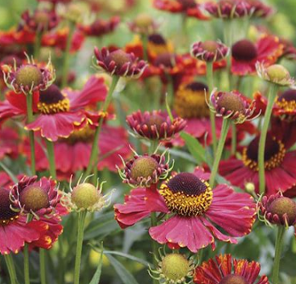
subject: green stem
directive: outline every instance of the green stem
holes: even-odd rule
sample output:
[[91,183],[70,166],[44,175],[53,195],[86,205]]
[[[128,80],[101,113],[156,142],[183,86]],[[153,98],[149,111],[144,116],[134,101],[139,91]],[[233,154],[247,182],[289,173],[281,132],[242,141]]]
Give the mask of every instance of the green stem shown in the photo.
[[259,190],[260,194],[264,194],[265,190],[265,167],[264,158],[265,150],[266,138],[268,130],[270,120],[273,106],[277,93],[277,91],[278,87],[274,84],[273,83],[270,87],[269,97],[268,100],[268,104],[265,113],[264,121],[261,132],[259,143],[258,156],[259,176]]
[[[102,117],[99,122],[99,124],[97,128],[96,129],[93,141],[90,158],[89,163],[87,169],[84,176],[88,176],[91,172],[96,163],[95,163],[98,158],[98,147],[99,135],[101,131],[104,118]],[[101,112],[105,112],[110,104],[112,99],[112,95],[118,82],[120,77],[118,76],[113,76],[112,78],[112,82],[110,87]]]
[[[35,157],[35,147],[34,132],[31,130],[29,130],[28,133],[30,143],[31,155],[31,169],[32,175],[34,175],[36,174]],[[30,92],[26,94],[27,113],[27,122],[29,123],[33,122],[34,118],[33,115],[33,106],[32,108],[33,102],[33,96],[31,92]]]
[[171,75],[169,74],[167,74],[166,77],[168,82],[167,85],[167,102],[170,107],[174,106],[173,105],[174,99],[174,92],[173,79]]
[[234,155],[236,153],[237,141],[237,137],[236,124],[234,123],[233,122],[231,126],[232,128],[232,134],[231,149],[231,155]]
[[[156,270],[157,268],[158,263],[157,262],[156,258],[158,255],[158,251],[157,242],[156,242],[152,239],[151,238],[152,242],[152,246],[153,260],[154,269]],[[152,212],[151,215],[151,227],[153,227],[157,225],[157,219],[156,212]],[[156,279],[153,279],[153,284],[157,284],[158,283]]]
[[223,118],[223,122],[222,126],[220,139],[219,141],[217,150],[215,154],[215,158],[213,166],[211,173],[210,180],[210,187],[213,188],[215,181],[216,176],[218,172],[218,168],[219,164],[222,154],[226,138],[229,128],[230,124],[230,120],[227,118]]
[[146,34],[142,34],[144,35],[141,35],[141,37],[143,45],[143,56],[145,61],[148,61],[148,36]]
[[45,261],[46,257],[45,250],[41,248],[39,250],[39,255],[40,271],[40,278],[41,284],[45,284],[47,283],[46,278],[46,265]]
[[78,222],[77,241],[76,252],[75,263],[74,282],[74,284],[79,284],[80,274],[81,256],[83,243],[84,229],[85,220],[87,211],[85,210],[78,213]]
[[40,52],[41,43],[42,37],[42,32],[37,32],[36,35],[34,45],[34,58],[37,59],[38,59]]
[[11,284],[17,284],[17,280],[15,268],[12,256],[10,255],[12,254],[6,254],[8,255],[4,255],[4,257],[8,270],[10,278]]
[[50,172],[51,177],[55,180],[56,180],[56,172],[55,159],[54,146],[53,142],[46,139],[47,151],[47,157],[49,162]]
[[24,249],[24,280],[25,284],[30,284],[30,280],[29,263],[29,253],[28,244],[25,244]]
[[64,56],[63,69],[62,78],[62,82],[61,87],[63,88],[65,87],[67,83],[69,66],[70,55],[70,51],[73,35],[76,27],[74,23],[70,22],[69,25],[69,32],[67,38],[66,47]]
[[159,143],[159,141],[157,140],[150,140],[149,154],[152,155],[155,151],[156,150]]
[[280,262],[282,249],[284,233],[285,233],[285,227],[283,226],[279,226],[276,240],[275,249],[275,254],[273,266],[272,279],[272,283],[275,284],[279,284],[279,276]]
[[[212,140],[214,153],[216,153],[217,147],[217,138],[216,133],[215,116],[215,112],[214,114],[211,110],[210,113],[210,118],[211,126]],[[212,91],[214,87],[213,66],[213,62],[207,62],[207,80],[209,93],[212,92]],[[209,102],[210,104],[212,103],[210,102]]]

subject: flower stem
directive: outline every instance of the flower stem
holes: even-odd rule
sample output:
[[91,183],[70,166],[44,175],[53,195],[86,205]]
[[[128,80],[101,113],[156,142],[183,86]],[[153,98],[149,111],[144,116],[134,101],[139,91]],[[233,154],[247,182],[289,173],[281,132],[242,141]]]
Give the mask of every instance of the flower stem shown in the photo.
[[148,36],[145,34],[144,33],[141,37],[143,45],[143,56],[145,61],[148,61]]
[[[214,153],[216,153],[217,147],[216,127],[215,122],[215,114],[211,111],[210,110],[210,115],[211,129],[212,137],[213,149]],[[213,67],[213,62],[207,62],[207,77],[208,89],[210,93],[213,90],[214,86]],[[209,102],[210,104],[212,103],[210,102]]]
[[171,75],[169,74],[167,74],[166,77],[168,82],[167,85],[167,101],[169,106],[172,107],[174,100],[174,90],[173,79]]
[[236,124],[234,123],[231,124],[232,130],[232,134],[231,149],[231,155],[234,155],[236,153],[237,141],[237,135]]
[[24,278],[25,284],[30,284],[30,280],[29,263],[29,253],[28,244],[25,244],[24,249]]
[[46,278],[46,268],[45,259],[46,255],[45,254],[45,250],[41,248],[39,250],[39,255],[40,271],[40,278],[41,284],[45,284],[47,283]]
[[274,84],[270,85],[270,89],[267,108],[266,108],[264,121],[261,132],[259,143],[258,157],[259,175],[259,190],[260,194],[264,194],[265,190],[265,167],[264,158],[265,150],[266,138],[268,130],[270,120],[273,106],[277,93],[277,91],[278,87]]
[[[95,163],[98,158],[98,147],[99,135],[101,131],[104,117],[101,117],[98,127],[96,129],[93,141],[90,158],[89,163],[87,169],[84,176],[88,176],[91,172],[96,163]],[[120,77],[118,76],[113,76],[112,78],[112,82],[110,87],[102,109],[102,112],[106,112],[107,109],[112,99],[112,95],[118,82]]]
[[[156,270],[157,268],[157,264],[158,266],[156,258],[158,254],[157,242],[152,239],[151,238],[152,242],[152,246],[153,260],[154,269]],[[156,212],[152,212],[151,215],[151,227],[153,227],[157,225],[157,219]],[[153,279],[153,284],[157,284],[158,283],[156,279]]]
[[75,265],[74,280],[74,284],[79,284],[80,273],[81,257],[83,241],[84,231],[84,227],[87,211],[85,210],[78,213],[78,222],[77,241],[76,252]]
[[[32,175],[34,175],[36,174],[35,157],[35,147],[34,132],[31,130],[29,130],[28,133],[30,143],[31,155],[31,169]],[[33,100],[33,94],[30,92],[26,94],[27,113],[27,122],[29,123],[33,122],[34,119],[33,114],[33,106],[32,108]]]
[[46,139],[47,151],[47,157],[49,162],[50,172],[51,177],[55,180],[56,180],[56,172],[55,159],[54,146],[53,142]]
[[275,254],[273,266],[272,281],[273,284],[279,284],[279,275],[280,263],[282,247],[283,243],[283,239],[285,231],[285,226],[278,226],[278,230],[275,247]]
[[8,270],[10,278],[11,284],[16,284],[17,282],[17,280],[15,268],[12,256],[10,255],[12,254],[6,254],[8,255],[4,255],[4,257]]
[[71,45],[74,32],[76,27],[74,23],[70,22],[69,25],[69,32],[67,38],[66,47],[64,56],[63,69],[62,78],[62,82],[61,87],[63,88],[65,87],[67,83],[69,66],[70,52]]
[[42,38],[42,31],[41,33],[40,31],[36,33],[36,35],[34,45],[34,58],[38,58],[40,53],[41,42]]
[[223,118],[223,122],[222,126],[220,139],[219,141],[217,150],[215,154],[215,158],[213,166],[211,173],[210,180],[210,187],[213,188],[218,170],[219,163],[221,158],[225,142],[226,138],[229,128],[230,124],[230,120],[227,118]]

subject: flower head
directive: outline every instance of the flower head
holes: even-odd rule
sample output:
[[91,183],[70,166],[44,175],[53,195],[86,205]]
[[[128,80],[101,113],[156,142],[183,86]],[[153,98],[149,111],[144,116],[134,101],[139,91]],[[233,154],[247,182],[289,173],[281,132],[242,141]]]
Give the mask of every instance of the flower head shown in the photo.
[[263,196],[258,205],[258,206],[265,221],[272,224],[282,225],[287,227],[296,225],[296,203],[290,198],[283,196],[282,191],[275,194],[268,196]]
[[139,13],[132,22],[128,23],[129,29],[133,32],[145,35],[149,35],[155,33],[159,25],[157,24],[153,18],[153,17],[148,14],[144,13]]
[[149,112],[147,111],[143,113],[140,111],[135,112],[130,115],[128,115],[126,119],[128,124],[133,131],[140,136],[146,138],[153,140],[165,140],[169,139],[177,133],[181,131],[186,127],[186,123],[183,119],[179,117],[175,118],[172,122],[166,112],[159,111],[154,111]]
[[81,177],[76,185],[73,189],[70,181],[70,193],[62,192],[61,203],[70,211],[75,211],[80,212],[85,210],[89,212],[101,211],[103,208],[108,206],[110,202],[107,195],[102,195],[102,187],[105,182],[99,183],[95,187],[93,184],[86,182],[87,176],[81,184]]
[[207,62],[215,62],[220,60],[226,57],[228,53],[229,49],[227,46],[222,43],[215,41],[205,41],[203,42],[197,42],[192,45],[191,50],[191,54],[198,59]]
[[281,65],[277,64],[272,65],[268,67],[265,67],[265,65],[258,62],[256,65],[257,72],[259,77],[266,81],[268,81],[277,85],[284,86],[290,86],[294,85],[294,80],[295,79],[291,78],[290,74],[286,68]]
[[55,79],[55,72],[51,64],[50,59],[46,67],[41,67],[36,64],[32,58],[32,60],[28,58],[28,63],[17,67],[16,64],[12,67],[8,65],[5,65],[5,70],[3,73],[5,82],[8,87],[13,90],[17,93],[22,93],[26,94],[29,92],[31,93],[35,91],[45,90],[52,84]]
[[240,124],[251,118],[254,111],[254,106],[253,102],[249,103],[240,93],[236,91],[228,92],[217,92],[216,94],[214,90],[210,98],[213,106],[210,106],[211,110],[215,112],[217,116],[220,116],[232,119],[236,123]]
[[136,187],[144,187],[142,186],[148,187],[152,184],[156,184],[160,179],[165,179],[172,167],[169,166],[169,160],[167,163],[165,160],[165,154],[160,155],[154,154],[150,155],[146,154],[140,156],[135,153],[134,158],[126,163],[124,161],[124,168],[121,172],[119,169],[119,173],[124,182]]
[[283,92],[284,93],[279,94],[275,102],[274,109],[274,114],[278,116],[283,120],[290,122],[295,121],[296,115],[296,90],[293,89],[289,89]]
[[233,259],[229,253],[225,255],[219,255],[214,258],[204,262],[199,266],[195,269],[194,278],[194,283],[201,284],[217,284],[215,283],[224,284],[268,284],[270,283],[265,275],[260,278],[258,282],[257,280],[261,268],[259,263],[253,261],[249,263],[247,260],[243,260]]
[[55,208],[59,200],[59,196],[55,181],[44,177],[37,181],[37,176],[29,177],[24,176],[19,182],[12,187],[11,194],[11,198],[13,206],[15,210],[21,211],[26,214],[32,213],[37,219],[41,216],[46,216],[55,213]]
[[101,49],[95,48],[95,51],[94,51],[96,59],[96,63],[98,67],[113,75],[125,77],[137,78],[141,76],[145,69],[147,65],[145,61],[141,60],[140,61],[135,57],[133,53],[127,53],[120,49],[110,52],[108,49],[104,48]]

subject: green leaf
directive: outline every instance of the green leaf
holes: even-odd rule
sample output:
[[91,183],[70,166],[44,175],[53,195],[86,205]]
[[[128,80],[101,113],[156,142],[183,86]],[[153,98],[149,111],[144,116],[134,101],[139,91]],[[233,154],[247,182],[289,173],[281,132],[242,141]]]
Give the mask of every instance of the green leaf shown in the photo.
[[99,263],[96,271],[90,283],[88,284],[98,284],[100,280],[102,267],[103,253],[104,253],[103,248],[103,243],[101,243],[101,250],[100,254]]
[[129,254],[124,253],[116,251],[104,251],[104,254],[109,254],[109,255],[111,254],[121,256],[132,260],[142,264],[148,267],[149,267],[150,263],[142,259],[136,257]]
[[121,280],[124,284],[138,284],[138,283],[134,277],[132,275],[122,264],[109,254],[106,254],[110,262],[116,271]]
[[198,164],[204,162],[206,162],[206,157],[205,159],[206,154],[205,150],[203,147],[196,138],[185,132],[182,132],[180,135],[185,141],[187,147],[189,151],[195,159]]

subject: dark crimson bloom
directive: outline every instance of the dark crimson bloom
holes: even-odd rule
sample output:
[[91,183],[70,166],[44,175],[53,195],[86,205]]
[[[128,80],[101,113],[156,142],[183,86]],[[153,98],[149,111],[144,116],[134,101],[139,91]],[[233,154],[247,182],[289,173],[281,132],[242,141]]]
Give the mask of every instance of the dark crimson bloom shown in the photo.
[[143,114],[140,110],[127,116],[126,120],[131,129],[137,134],[142,137],[147,138],[153,140],[166,140],[171,138],[177,133],[181,131],[186,127],[186,123],[183,119],[179,117],[175,118],[172,123],[167,113],[160,111],[155,110],[150,112],[146,111]]
[[229,49],[227,46],[220,42],[212,41],[206,41],[202,42],[198,42],[194,43],[193,44],[191,48],[191,55],[198,59],[207,62],[215,62],[220,60],[226,57],[228,53]]
[[58,188],[57,190],[56,181],[43,177],[39,180],[37,180],[37,176],[29,177],[24,176],[17,184],[13,185],[11,191],[10,196],[12,203],[12,207],[16,210],[21,210],[21,212],[26,214],[31,213],[35,216],[47,216],[55,213],[55,208],[59,201]]
[[[287,197],[283,196],[282,191],[270,196],[263,196],[258,205],[261,214],[264,220],[272,224],[289,227],[290,226],[296,226],[296,203],[291,199]],[[296,236],[296,231],[295,234]]]
[[[161,224],[155,227],[150,227],[149,232],[150,236],[156,241],[162,244],[172,245],[176,247],[187,247],[190,251],[195,252],[211,244],[213,249],[215,248],[215,238],[221,241],[233,243],[238,242],[235,238],[249,233],[255,218],[255,205],[252,198],[248,195],[244,193],[235,193],[232,188],[225,185],[219,185],[213,191],[204,179],[209,177],[198,169],[195,174],[189,173],[174,173],[171,178],[162,184],[159,191],[154,188],[150,188],[144,189],[138,188],[133,191],[130,196],[126,197],[125,204],[114,206],[116,219],[123,228],[131,225],[147,216],[152,212],[159,212],[168,214],[168,218]],[[214,224],[218,225],[228,233],[227,235],[218,230]]]
[[94,51],[96,59],[96,63],[100,69],[104,70],[112,75],[121,76],[126,77],[139,78],[142,74],[147,65],[145,61],[141,60],[140,61],[135,57],[133,53],[127,53],[124,51],[119,49],[111,52],[106,48],[102,48],[100,51],[97,47]]
[[137,187],[141,187],[145,186],[148,187],[152,184],[156,184],[160,179],[165,179],[169,173],[170,169],[169,163],[165,161],[165,155],[159,155],[155,154],[151,155],[145,154],[140,156],[135,153],[134,158],[126,163],[124,161],[124,167],[123,171],[119,173],[124,183],[128,183],[129,185]]
[[[265,166],[266,194],[269,195],[276,193],[280,190],[284,192],[291,188],[295,184],[296,174],[295,161],[296,151],[288,151],[289,149],[295,141],[295,137],[289,135],[287,136],[282,130],[276,132],[274,131],[267,134],[264,159],[265,159]],[[259,184],[258,161],[258,148],[260,135],[257,135],[249,144],[248,146],[243,148],[241,158],[231,157],[229,160],[221,161],[219,169],[219,173],[234,185],[244,189],[245,183],[252,182],[255,186],[256,193],[258,192]]]
[[153,3],[155,8],[165,11],[173,13],[182,13],[187,15],[187,16],[196,18],[200,20],[208,20],[208,17],[204,15],[201,9],[201,5],[199,4],[194,0],[154,0]]
[[0,191],[0,254],[8,254],[12,252],[17,253],[24,247],[25,243],[30,243],[39,239],[40,238],[40,234],[44,232],[44,228],[39,221],[26,222],[26,216],[22,215],[18,212],[11,209],[10,190],[9,190],[1,186]]
[[32,14],[27,10],[23,13],[21,17],[24,22],[24,28],[34,32],[44,32],[49,31],[56,27],[59,23],[59,19],[55,12],[46,10],[36,9]]
[[[296,115],[296,90],[292,89],[289,89],[283,92],[284,93],[279,94],[274,105],[273,110],[273,114],[281,119],[285,121],[291,122],[295,121]],[[267,101],[263,99],[263,102],[266,108],[266,105]]]
[[235,259],[229,254],[224,255],[219,255],[214,258],[204,262],[199,266],[195,270],[194,279],[194,283],[201,284],[269,284],[268,278],[264,275],[257,281],[258,276],[260,272],[261,267],[259,263],[254,261],[250,262],[246,260],[240,259]]
[[96,20],[92,23],[88,25],[83,25],[79,26],[79,28],[86,36],[93,37],[100,37],[104,35],[108,34],[114,31],[117,26],[118,26],[120,19],[118,16],[114,16],[109,20],[98,19]]
[[254,43],[247,39],[240,40],[233,45],[231,49],[232,57],[232,64],[231,69],[232,73],[242,76],[248,74],[254,74],[256,71],[256,62],[263,63],[265,67],[269,66],[275,63],[283,53],[283,46],[277,37],[270,35],[264,35],[255,43]]
[[211,2],[205,3],[205,8],[213,17],[225,19],[240,18],[250,15],[252,11],[251,9],[251,5],[245,0],[221,0],[217,2]]

